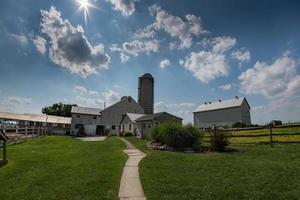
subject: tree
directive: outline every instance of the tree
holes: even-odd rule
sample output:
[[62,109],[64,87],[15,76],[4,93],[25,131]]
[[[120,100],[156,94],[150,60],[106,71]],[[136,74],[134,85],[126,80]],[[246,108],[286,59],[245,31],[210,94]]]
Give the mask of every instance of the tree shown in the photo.
[[42,108],[42,112],[43,114],[52,115],[60,116],[65,117],[71,117],[71,110],[72,106],[78,106],[75,104],[64,104],[60,102],[59,103],[55,103],[51,106],[45,107]]

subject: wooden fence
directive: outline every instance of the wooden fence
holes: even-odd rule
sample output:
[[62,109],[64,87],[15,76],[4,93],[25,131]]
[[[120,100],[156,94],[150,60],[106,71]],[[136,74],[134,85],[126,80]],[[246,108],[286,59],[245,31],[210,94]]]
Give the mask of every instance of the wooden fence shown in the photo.
[[[1,127],[0,129],[4,131],[6,136],[8,137],[8,143],[19,143],[27,139],[31,139],[36,137],[40,137],[47,134],[47,127],[35,127],[31,126],[33,127]],[[1,149],[1,145],[0,147]]]
[[[296,140],[274,140],[274,137],[279,136],[283,137],[294,136],[300,136],[300,132],[296,131],[297,132],[292,132],[279,133],[281,132],[274,133],[273,131],[277,129],[277,128],[284,129],[288,130],[288,128],[300,127],[298,125],[296,126],[277,126],[273,127],[271,124],[269,127],[250,129],[220,129],[220,131],[224,131],[226,136],[230,139],[239,138],[244,138],[242,139],[251,138],[268,138],[267,141],[261,142],[234,142],[234,144],[269,144],[272,148],[274,143],[300,143],[300,138]],[[238,132],[241,131],[248,131],[251,130],[261,130],[265,132],[256,131],[255,134],[243,134]],[[212,137],[208,134],[204,134],[204,138],[208,138]],[[217,131],[217,129],[213,130],[210,131]],[[232,133],[234,132],[235,134]]]

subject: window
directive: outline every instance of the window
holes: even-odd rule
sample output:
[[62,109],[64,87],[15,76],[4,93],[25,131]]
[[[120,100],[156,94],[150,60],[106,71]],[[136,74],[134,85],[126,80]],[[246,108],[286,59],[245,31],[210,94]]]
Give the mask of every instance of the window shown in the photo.
[[112,125],[111,129],[114,130],[116,129],[116,126],[114,125]]
[[146,128],[146,124],[144,122],[142,125],[143,128]]
[[129,124],[129,131],[131,131],[131,124]]
[[80,118],[80,115],[78,113],[77,118]]
[[148,124],[148,128],[151,128],[151,124]]
[[97,116],[92,117],[95,119],[97,119]]

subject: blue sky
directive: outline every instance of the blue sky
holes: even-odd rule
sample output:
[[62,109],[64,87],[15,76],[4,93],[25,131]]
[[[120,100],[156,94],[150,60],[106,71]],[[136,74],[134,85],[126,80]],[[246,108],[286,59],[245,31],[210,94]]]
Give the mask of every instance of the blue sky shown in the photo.
[[[246,96],[251,106],[252,122],[263,123],[273,119],[281,119],[285,121],[300,121],[300,77],[299,73],[300,43],[300,3],[296,1],[233,1],[207,0],[183,1],[167,0],[161,1],[139,0],[91,0],[87,1],[66,0],[62,1],[6,0],[0,2],[0,111],[40,113],[41,107],[60,101],[66,103],[75,103],[82,106],[95,107],[103,107],[103,102],[109,105],[117,101],[122,96],[129,95],[137,99],[137,76],[147,72],[152,73],[155,79],[155,111],[164,110],[183,117],[185,122],[192,122],[192,112],[199,104],[210,101]],[[84,15],[85,11],[88,16],[86,21]],[[88,3],[86,10],[83,3]]]

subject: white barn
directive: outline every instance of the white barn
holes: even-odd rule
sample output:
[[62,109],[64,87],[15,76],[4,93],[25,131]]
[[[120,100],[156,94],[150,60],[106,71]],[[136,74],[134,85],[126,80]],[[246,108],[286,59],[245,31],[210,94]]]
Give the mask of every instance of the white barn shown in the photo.
[[247,127],[251,124],[250,107],[245,97],[242,98],[236,97],[234,99],[224,100],[225,101],[220,100],[216,102],[205,103],[201,105],[193,112],[194,120],[194,126],[198,128],[210,128],[214,126],[223,127],[231,127],[234,122],[240,122],[245,123]]
[[118,133],[120,122],[122,120],[122,116],[127,113],[132,113],[143,114],[144,112],[143,108],[130,96],[124,96],[121,100],[114,104],[104,109],[86,108],[83,107],[73,106],[71,112],[72,116],[71,125],[71,135],[80,135],[82,134],[90,136],[99,135],[105,135],[107,130],[113,133]]

